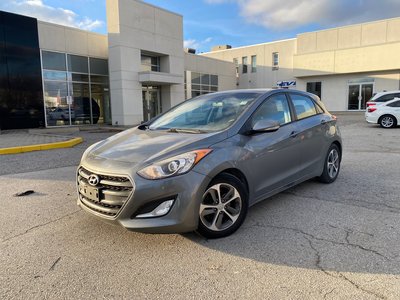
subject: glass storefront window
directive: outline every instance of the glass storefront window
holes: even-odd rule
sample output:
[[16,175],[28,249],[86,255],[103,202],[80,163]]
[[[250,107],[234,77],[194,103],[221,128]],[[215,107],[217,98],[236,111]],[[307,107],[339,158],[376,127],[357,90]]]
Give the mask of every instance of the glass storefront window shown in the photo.
[[95,75],[91,75],[90,77],[91,83],[95,83],[106,84],[108,85],[109,81],[109,77],[107,76]]
[[103,123],[111,124],[111,114],[109,88],[108,63],[106,59],[91,58],[87,57],[46,51],[42,51],[44,89],[47,126],[60,126]]
[[46,51],[42,51],[42,55],[43,69],[66,71],[66,67],[65,54],[61,53]]
[[[72,83],[70,86],[72,87],[71,90],[73,98],[71,109],[71,114],[73,117],[72,124],[76,125],[85,124],[91,124],[91,109],[89,84],[81,83]],[[96,123],[99,118],[99,110],[97,110],[97,115],[93,110],[93,123],[97,124]]]
[[89,82],[89,75],[83,74],[70,73],[69,76],[69,80],[71,80],[75,82]]
[[53,80],[66,81],[67,79],[67,74],[66,72],[56,71],[52,71],[44,70],[43,73],[43,79],[46,80]]
[[69,106],[67,102],[67,97],[68,93],[67,82],[57,81],[44,81],[44,95],[46,111],[47,124],[48,126],[69,125]]
[[74,55],[69,55],[68,53],[67,57],[68,63],[68,71],[72,72],[83,73],[89,73],[88,66],[88,58],[86,57]]
[[93,122],[95,122],[95,113],[98,109],[99,113],[98,123],[100,124],[104,123],[108,124],[111,123],[111,114],[110,101],[109,90],[108,86],[102,85],[93,84],[91,85],[92,105],[92,109],[94,113],[93,116]]
[[108,66],[108,61],[104,59],[94,58],[89,58],[90,66],[90,73],[93,74],[105,75],[107,76],[109,75]]

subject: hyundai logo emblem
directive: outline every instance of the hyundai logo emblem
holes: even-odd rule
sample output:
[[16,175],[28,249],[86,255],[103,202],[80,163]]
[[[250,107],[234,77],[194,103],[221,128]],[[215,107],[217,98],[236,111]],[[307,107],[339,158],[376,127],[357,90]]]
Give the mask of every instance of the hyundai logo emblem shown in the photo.
[[92,186],[96,186],[99,182],[100,180],[98,176],[94,174],[91,174],[88,179],[88,183]]

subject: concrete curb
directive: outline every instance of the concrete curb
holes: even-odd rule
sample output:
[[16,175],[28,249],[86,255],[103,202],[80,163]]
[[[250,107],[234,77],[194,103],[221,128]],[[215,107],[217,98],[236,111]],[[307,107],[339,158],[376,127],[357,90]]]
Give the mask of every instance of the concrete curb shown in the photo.
[[62,148],[69,148],[74,146],[83,142],[83,139],[81,137],[75,138],[66,141],[43,144],[31,145],[30,145],[6,148],[0,148],[0,155],[10,154],[14,154],[27,152],[38,151],[48,150]]

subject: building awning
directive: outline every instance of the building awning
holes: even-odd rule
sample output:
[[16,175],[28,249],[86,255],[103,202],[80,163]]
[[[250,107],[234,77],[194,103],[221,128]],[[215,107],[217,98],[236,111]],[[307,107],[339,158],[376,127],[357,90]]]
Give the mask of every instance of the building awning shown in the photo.
[[183,84],[184,82],[184,77],[183,75],[175,74],[160,72],[149,71],[145,71],[143,72],[139,72],[139,82],[143,84],[150,85],[164,85]]

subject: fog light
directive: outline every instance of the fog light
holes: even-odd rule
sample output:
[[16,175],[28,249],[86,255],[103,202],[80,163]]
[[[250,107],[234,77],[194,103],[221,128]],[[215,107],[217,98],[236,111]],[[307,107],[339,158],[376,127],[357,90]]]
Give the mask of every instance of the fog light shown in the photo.
[[174,200],[168,200],[163,202],[152,211],[148,213],[141,214],[136,216],[136,218],[146,218],[159,217],[167,214],[170,210],[174,202]]

